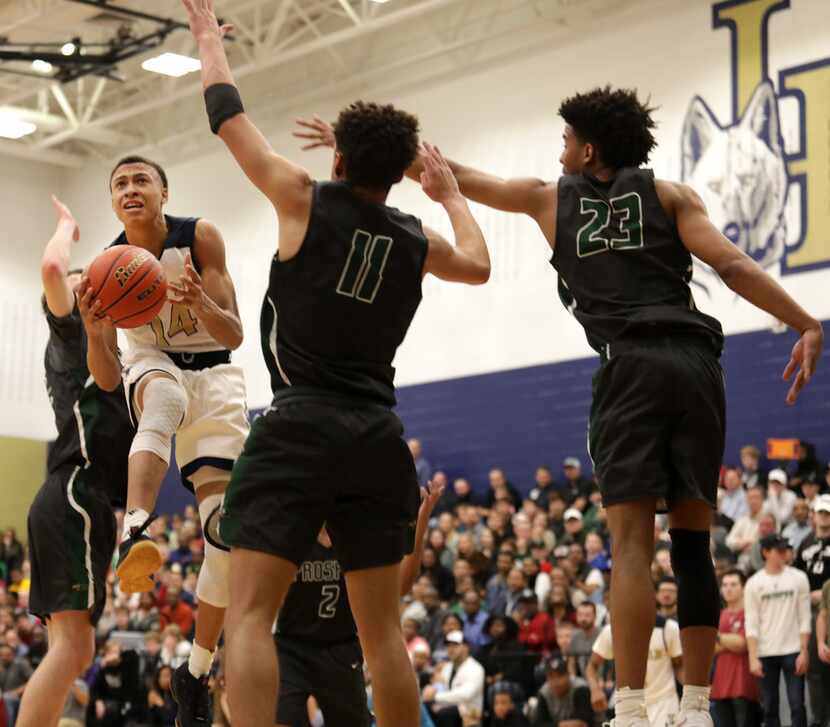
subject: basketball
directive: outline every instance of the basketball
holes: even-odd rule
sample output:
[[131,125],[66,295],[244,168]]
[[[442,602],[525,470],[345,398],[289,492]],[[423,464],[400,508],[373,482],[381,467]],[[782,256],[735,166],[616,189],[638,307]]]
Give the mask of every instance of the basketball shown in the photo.
[[167,291],[167,280],[159,260],[145,249],[129,245],[119,245],[108,249],[96,257],[87,272],[92,291],[92,300],[100,299],[102,305],[98,315],[110,317],[117,328],[135,328],[149,323],[159,312],[166,301]]

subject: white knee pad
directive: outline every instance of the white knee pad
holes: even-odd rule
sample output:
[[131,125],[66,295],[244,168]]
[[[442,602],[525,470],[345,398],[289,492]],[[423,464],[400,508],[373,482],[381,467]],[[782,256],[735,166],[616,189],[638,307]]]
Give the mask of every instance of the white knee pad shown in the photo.
[[171,453],[171,439],[183,420],[188,404],[187,394],[181,385],[175,380],[165,377],[158,377],[149,381],[144,388],[143,407],[139,420],[138,429],[131,446],[130,455],[146,451],[152,452],[169,464]]
[[[218,608],[227,608],[228,603],[229,552],[215,547],[204,539],[204,560],[199,573],[196,592],[198,599]],[[207,521],[208,516],[223,503],[223,494],[208,495],[199,505],[200,518],[203,524]]]

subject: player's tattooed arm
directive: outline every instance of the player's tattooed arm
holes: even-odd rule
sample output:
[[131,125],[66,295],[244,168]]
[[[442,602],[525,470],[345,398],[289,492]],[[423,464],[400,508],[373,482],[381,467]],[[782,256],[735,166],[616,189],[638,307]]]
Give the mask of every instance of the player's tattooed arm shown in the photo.
[[472,284],[483,284],[489,279],[491,268],[490,258],[484,236],[466,201],[460,192],[457,182],[448,164],[436,148],[426,145],[424,168],[420,180],[424,192],[434,201],[442,205],[449,216],[455,238],[455,246],[450,245],[448,241],[435,231],[425,227],[424,231],[429,245],[423,273],[431,273],[444,280]]
[[194,250],[202,272],[197,272],[189,253],[185,262],[185,272],[178,281],[168,283],[172,298],[187,305],[198,317],[208,332],[217,342],[231,350],[237,349],[243,341],[243,328],[239,314],[234,285],[226,266],[225,244],[220,232],[213,223],[201,219],[197,224]]
[[88,278],[83,276],[78,293],[78,305],[87,336],[87,363],[89,371],[98,386],[105,391],[114,391],[121,383],[121,365],[118,352],[116,331],[109,316],[99,317],[99,311],[102,305],[100,299],[93,299],[93,291]]
[[47,305],[52,314],[57,317],[65,317],[72,313],[75,305],[75,294],[68,277],[72,243],[79,240],[79,228],[70,210],[53,195],[52,201],[58,215],[58,222],[55,232],[45,248],[41,262],[41,278]]
[[675,220],[680,238],[690,253],[711,267],[729,288],[754,305],[796,330],[800,335],[783,374],[785,381],[796,375],[786,397],[787,403],[794,404],[803,386],[810,381],[821,356],[824,335],[821,323],[806,312],[788,293],[749,256],[729,241],[709,219],[704,203],[694,190],[687,185],[657,180],[656,187],[661,203]]
[[[267,140],[242,110],[222,122],[217,132],[251,182],[270,200],[277,210],[282,224],[297,219],[302,223],[307,223],[311,207],[311,178],[306,170],[275,152]],[[223,36],[233,28],[228,25],[220,26],[213,9],[213,0],[182,0],[187,11],[191,30],[196,40],[202,65],[202,80],[204,89],[219,85],[236,87],[223,45]]]

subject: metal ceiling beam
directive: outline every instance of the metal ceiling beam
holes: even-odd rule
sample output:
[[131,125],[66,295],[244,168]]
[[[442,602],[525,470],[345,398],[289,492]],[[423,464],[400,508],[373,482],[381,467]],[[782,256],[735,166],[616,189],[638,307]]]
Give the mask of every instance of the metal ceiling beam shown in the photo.
[[356,25],[360,25],[362,21],[359,15],[354,9],[348,0],[338,0],[338,2],[344,10],[346,14],[352,21]]

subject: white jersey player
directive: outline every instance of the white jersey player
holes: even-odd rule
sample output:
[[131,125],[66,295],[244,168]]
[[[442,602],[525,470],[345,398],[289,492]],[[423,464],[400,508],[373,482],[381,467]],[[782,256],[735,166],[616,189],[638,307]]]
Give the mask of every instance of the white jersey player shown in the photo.
[[[162,564],[161,551],[146,533],[171,456],[172,438],[176,434],[176,455],[184,484],[195,492],[202,523],[221,504],[234,462],[240,454],[248,432],[245,386],[241,368],[232,364],[230,352],[241,344],[243,336],[233,284],[226,268],[224,241],[215,226],[203,219],[171,217],[162,212],[169,195],[166,174],[157,163],[138,157],[125,157],[114,168],[110,182],[113,209],[125,228],[113,244],[131,244],[148,250],[159,258],[168,280],[169,298],[157,317],[148,325],[126,331],[128,343],[123,370],[119,361],[115,331],[108,322],[94,319],[101,302],[92,300],[88,283],[82,289],[81,309],[89,331],[88,367],[101,388],[114,390],[123,379],[129,408],[138,430],[130,452],[127,509],[116,571],[124,592],[148,591],[154,587],[153,574]],[[179,705],[178,725],[192,727],[210,717],[207,676],[221,631],[228,600],[228,553],[206,541],[204,561],[200,570],[197,591],[199,605],[194,646],[188,663],[176,671],[172,685]]]

